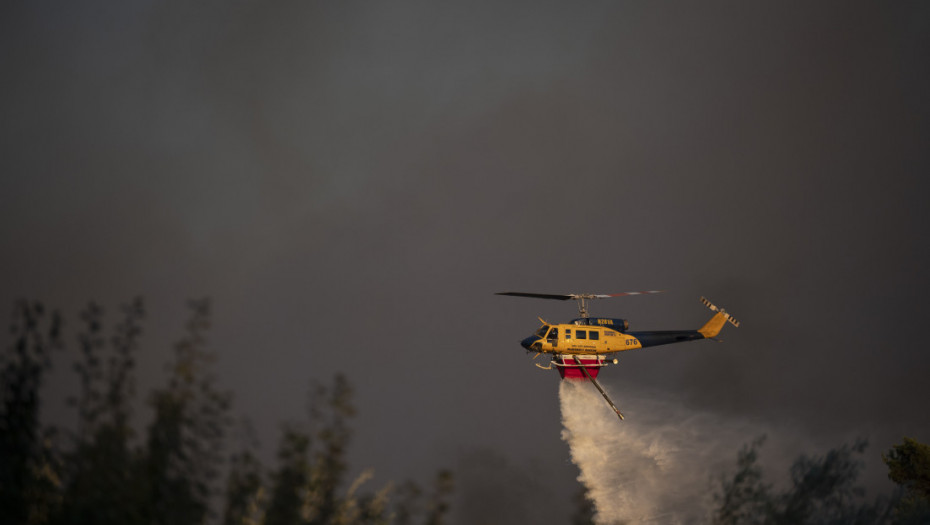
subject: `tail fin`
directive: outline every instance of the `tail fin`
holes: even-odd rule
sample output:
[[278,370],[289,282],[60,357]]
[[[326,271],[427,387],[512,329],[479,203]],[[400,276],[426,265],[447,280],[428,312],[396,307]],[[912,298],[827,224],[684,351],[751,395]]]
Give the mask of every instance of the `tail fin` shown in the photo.
[[698,330],[705,338],[712,338],[717,336],[726,322],[728,321],[736,327],[739,327],[740,323],[723,309],[719,309],[708,300],[702,296],[700,301],[711,310],[717,312],[703,327]]

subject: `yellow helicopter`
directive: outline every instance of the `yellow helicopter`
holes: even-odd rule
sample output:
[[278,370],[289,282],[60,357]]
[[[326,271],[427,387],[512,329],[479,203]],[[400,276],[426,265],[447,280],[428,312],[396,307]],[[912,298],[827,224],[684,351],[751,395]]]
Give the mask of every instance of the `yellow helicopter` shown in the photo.
[[608,360],[607,355],[623,351],[660,345],[704,339],[715,339],[728,321],[738,328],[739,322],[723,309],[718,308],[702,296],[700,301],[716,314],[698,330],[650,331],[629,331],[629,323],[626,319],[588,317],[587,301],[606,298],[661,293],[661,290],[609,294],[548,294],[517,292],[500,292],[496,295],[558,300],[577,300],[580,317],[566,323],[550,323],[540,318],[542,325],[533,335],[522,340],[521,345],[529,351],[536,352],[534,359],[541,354],[552,354],[549,366],[535,365],[548,371],[555,367],[563,379],[578,380],[590,380],[622,421],[623,415],[596,380],[600,368],[612,364],[617,364],[617,359]]

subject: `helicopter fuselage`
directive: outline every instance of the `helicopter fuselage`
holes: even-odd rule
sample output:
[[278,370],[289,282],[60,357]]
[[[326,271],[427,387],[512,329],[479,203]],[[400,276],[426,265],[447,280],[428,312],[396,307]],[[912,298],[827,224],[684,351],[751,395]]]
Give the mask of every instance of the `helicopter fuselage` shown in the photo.
[[707,330],[647,331],[628,332],[628,322],[622,319],[602,318],[577,318],[568,323],[544,323],[535,334],[522,340],[520,345],[528,350],[543,353],[580,355],[607,354],[665,344],[702,339],[715,336],[708,334]]

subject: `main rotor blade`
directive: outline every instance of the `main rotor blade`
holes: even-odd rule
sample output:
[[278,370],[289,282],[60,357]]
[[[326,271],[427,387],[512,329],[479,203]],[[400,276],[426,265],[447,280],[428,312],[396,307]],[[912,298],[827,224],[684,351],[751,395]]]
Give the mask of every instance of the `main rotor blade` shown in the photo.
[[539,298],[543,299],[564,300],[569,300],[575,297],[571,295],[547,294],[532,293],[514,292],[499,292],[494,295],[501,295],[522,297]]
[[495,295],[500,295],[524,297],[559,300],[580,299],[592,299],[651,294],[662,293],[665,291],[659,290],[653,290],[649,291],[640,291],[626,292],[611,294],[546,294],[536,293],[514,292],[499,292]]
[[635,295],[654,294],[661,293],[665,292],[662,290],[653,290],[649,291],[639,291],[618,293],[614,294],[597,295],[595,296],[599,298],[608,297],[614,297]]

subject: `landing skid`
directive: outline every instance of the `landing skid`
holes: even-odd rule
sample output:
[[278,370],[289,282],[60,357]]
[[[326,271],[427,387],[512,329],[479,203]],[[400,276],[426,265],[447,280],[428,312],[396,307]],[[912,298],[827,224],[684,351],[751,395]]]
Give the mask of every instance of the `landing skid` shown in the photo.
[[616,413],[621,420],[625,419],[620,411],[611,400],[596,379],[592,377],[583,365],[577,356],[573,356],[573,359],[584,374],[593,384],[601,394],[610,406]]

